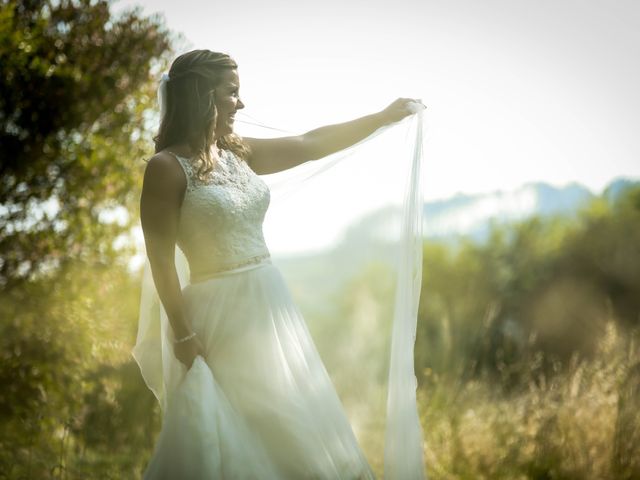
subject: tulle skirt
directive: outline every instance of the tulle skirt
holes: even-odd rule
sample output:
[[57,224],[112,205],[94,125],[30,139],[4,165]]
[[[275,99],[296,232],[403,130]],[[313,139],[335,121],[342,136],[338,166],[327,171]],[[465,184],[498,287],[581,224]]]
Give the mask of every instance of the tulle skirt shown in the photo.
[[280,272],[268,259],[258,264],[216,275],[206,280],[186,286],[183,292],[187,316],[206,349],[206,356],[197,358],[172,391],[167,392],[167,407],[164,413],[162,429],[153,455],[145,473],[145,479],[372,479],[373,474],[359,446],[337,393],[317,351],[301,313],[296,306]]

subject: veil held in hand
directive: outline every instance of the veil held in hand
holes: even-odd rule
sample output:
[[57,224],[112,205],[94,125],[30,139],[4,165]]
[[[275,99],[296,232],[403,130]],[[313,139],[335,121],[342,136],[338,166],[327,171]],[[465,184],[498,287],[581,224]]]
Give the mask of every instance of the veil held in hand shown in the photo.
[[[416,108],[416,113],[382,129],[348,149],[276,174],[261,176],[271,191],[271,201],[263,227],[273,263],[280,269],[302,314],[346,412],[357,439],[374,471],[383,472],[386,479],[424,479],[423,436],[416,399],[417,382],[414,370],[414,347],[422,274],[422,171],[424,122],[422,108]],[[147,260],[144,273],[138,333],[134,354],[145,380],[165,411],[167,395],[185,372],[175,370],[186,367],[173,361],[168,319],[158,299]],[[253,124],[242,124],[239,116],[238,134],[256,137],[273,136],[273,129]],[[188,265],[180,249],[176,247],[176,263],[182,288],[189,284]],[[158,91],[160,107],[163,113],[167,78],[163,76]]]

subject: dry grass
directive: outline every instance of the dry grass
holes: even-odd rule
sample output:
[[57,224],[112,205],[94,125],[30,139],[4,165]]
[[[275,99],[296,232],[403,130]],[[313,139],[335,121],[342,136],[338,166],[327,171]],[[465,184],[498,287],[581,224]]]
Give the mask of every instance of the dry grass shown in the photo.
[[574,359],[565,371],[556,373],[551,379],[530,374],[526,381],[527,387],[514,394],[503,394],[488,381],[475,381],[460,385],[426,372],[426,379],[419,392],[419,402],[425,439],[425,456],[430,479],[640,479],[640,399],[640,360],[637,340],[624,335],[610,322],[602,339],[597,357],[587,362]]

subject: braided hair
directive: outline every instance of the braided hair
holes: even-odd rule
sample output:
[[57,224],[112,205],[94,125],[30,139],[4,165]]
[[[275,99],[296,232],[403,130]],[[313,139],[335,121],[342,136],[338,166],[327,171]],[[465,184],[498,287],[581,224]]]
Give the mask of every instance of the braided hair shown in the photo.
[[[217,117],[214,99],[214,90],[219,84],[222,73],[226,70],[238,68],[236,62],[227,54],[205,50],[193,50],[176,58],[170,68],[166,94],[166,112],[161,121],[158,133],[153,139],[156,153],[173,144],[187,143],[195,153],[194,162],[196,175],[203,180],[215,167],[215,160],[211,154]],[[237,157],[246,161],[250,152],[249,148],[238,135],[231,133],[218,139],[218,147],[233,152]]]

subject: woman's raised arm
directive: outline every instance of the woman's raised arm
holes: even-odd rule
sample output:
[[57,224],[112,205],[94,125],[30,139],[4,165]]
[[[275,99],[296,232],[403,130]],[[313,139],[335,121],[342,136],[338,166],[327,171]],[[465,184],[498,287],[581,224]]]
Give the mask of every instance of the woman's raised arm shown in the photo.
[[398,121],[415,112],[410,105],[420,101],[406,98],[399,98],[382,111],[339,124],[330,125],[318,128],[301,135],[269,139],[243,138],[251,149],[251,154],[248,160],[250,167],[258,174],[270,174],[291,168],[307,161],[322,158],[351,146],[367,137],[383,126]]

